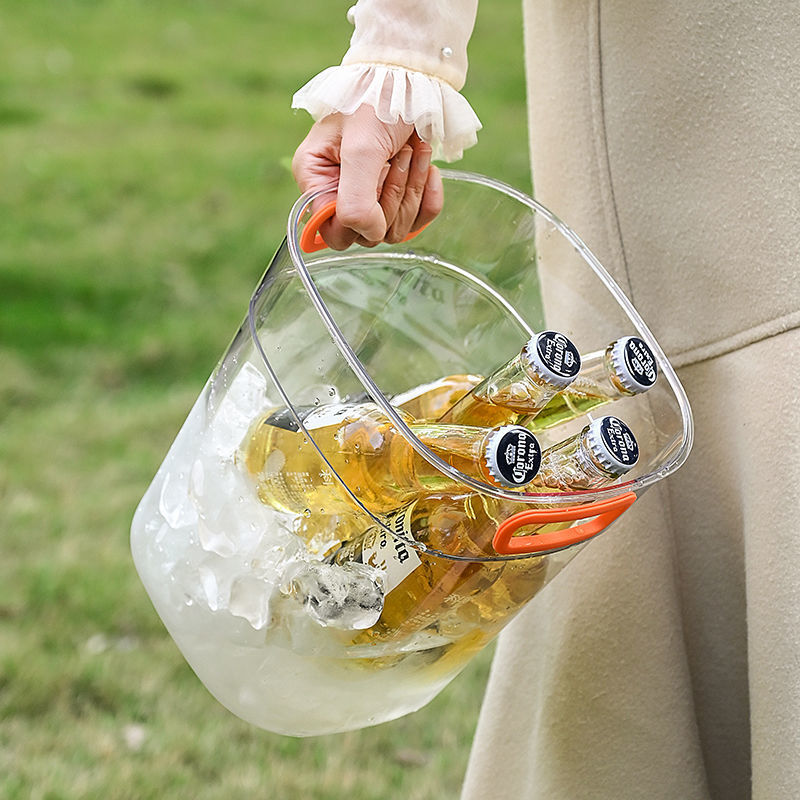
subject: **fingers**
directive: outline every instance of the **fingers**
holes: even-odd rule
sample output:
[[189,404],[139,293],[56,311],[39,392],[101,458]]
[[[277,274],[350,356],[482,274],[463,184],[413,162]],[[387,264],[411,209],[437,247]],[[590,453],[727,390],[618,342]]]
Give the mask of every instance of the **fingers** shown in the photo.
[[417,231],[434,220],[442,210],[444,202],[444,192],[442,180],[439,170],[436,166],[430,166],[423,196],[416,219],[411,226],[411,230]]
[[[378,202],[378,189],[386,162],[389,155],[373,148],[343,143],[341,170],[337,194],[336,215],[331,221],[331,233],[337,238],[353,235],[352,242],[357,237],[370,241],[380,241],[385,234],[386,224],[382,209]],[[331,246],[336,247],[337,241],[328,241]],[[323,233],[327,242],[328,237]]]
[[386,162],[408,137],[411,126],[389,126],[379,121],[370,107],[363,107],[352,115],[332,114],[315,123],[293,156],[292,169],[296,181],[301,191],[311,191],[323,188],[338,179],[336,214],[320,227],[320,232],[327,245],[335,249],[345,249],[360,236],[381,240],[385,232],[386,223],[377,199],[380,186],[385,174]]
[[[292,170],[293,176],[300,190],[305,193],[322,189],[338,181],[340,172],[339,155],[343,122],[343,114],[332,114],[315,123],[297,149],[292,160]],[[349,232],[340,225],[336,229],[329,221],[319,227],[326,244],[343,250],[355,241],[357,235],[354,231]],[[319,206],[320,202],[329,200],[329,195],[315,201],[314,210]]]
[[393,218],[387,216],[388,230],[385,238],[387,242],[394,243],[402,241],[412,230],[421,208],[426,191],[429,175],[432,149],[429,144],[422,141],[416,133],[409,139],[413,152],[402,199],[397,208],[397,213]]
[[[405,144],[384,168],[378,188],[378,204],[382,211],[384,219],[384,231],[395,217],[404,199],[413,151],[409,144]],[[385,236],[378,239],[368,239],[360,235],[355,241],[364,246],[372,247],[384,240],[388,241]]]
[[[343,125],[340,156],[341,168],[334,222],[354,231],[366,242],[376,242],[383,239],[387,226],[383,210],[378,200],[381,185],[386,186],[388,175],[385,171],[386,163],[392,161],[412,133],[413,126],[400,122],[389,124],[378,119],[373,108],[365,105],[346,117]],[[396,183],[396,175],[391,183]]]
[[340,250],[348,247],[355,241],[371,247],[381,241],[398,242],[429,222],[441,211],[443,200],[442,182],[438,170],[431,165],[431,147],[420,139],[412,126],[401,121],[391,124],[380,122],[371,106],[363,106],[351,115],[332,114],[316,123],[296,151],[292,164],[293,174],[301,190],[308,191],[322,188],[338,178],[336,214],[319,228],[327,246]]
[[389,227],[394,219],[395,220],[408,191],[409,170],[414,152],[413,147],[406,143],[392,160],[381,190],[379,202],[383,212],[385,222]]

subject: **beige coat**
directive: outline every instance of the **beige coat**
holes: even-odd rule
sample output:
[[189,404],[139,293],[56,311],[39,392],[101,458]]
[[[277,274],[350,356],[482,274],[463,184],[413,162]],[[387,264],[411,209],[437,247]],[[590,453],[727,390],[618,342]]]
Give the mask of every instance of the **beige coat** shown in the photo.
[[[627,292],[679,371],[696,415],[694,454],[679,472],[646,494],[610,531],[587,546],[501,635],[467,773],[463,800],[696,800],[800,799],[800,533],[797,529],[800,470],[800,290],[800,19],[796,3],[729,0],[525,0],[531,151],[536,197],[574,227]],[[359,0],[357,26],[347,63],[381,61],[425,72],[458,89],[466,70],[464,45],[474,22],[476,0],[438,0],[435,15],[425,0]]]
[[697,431],[693,455],[680,471],[648,494],[605,535],[586,548],[501,636],[462,794],[465,800],[575,800],[800,799],[800,533],[797,522],[800,478],[800,89],[800,20],[795,3],[622,0],[527,0],[525,11],[532,165],[537,197],[576,229],[632,299],[675,365],[692,403]]

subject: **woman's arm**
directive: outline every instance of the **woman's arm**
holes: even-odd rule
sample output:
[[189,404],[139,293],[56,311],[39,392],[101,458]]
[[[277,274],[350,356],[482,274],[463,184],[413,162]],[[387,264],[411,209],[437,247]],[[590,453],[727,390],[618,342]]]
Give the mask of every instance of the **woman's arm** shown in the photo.
[[341,66],[327,69],[304,86],[294,97],[293,106],[307,109],[317,121],[295,154],[292,168],[301,191],[317,189],[338,178],[337,213],[320,231],[328,244],[340,250],[355,241],[372,245],[382,240],[397,241],[434,218],[442,205],[441,181],[437,169],[429,164],[432,155],[452,160],[461,156],[463,149],[475,143],[480,122],[458,90],[463,86],[467,68],[466,46],[474,24],[478,0],[361,0],[347,13],[356,28]]

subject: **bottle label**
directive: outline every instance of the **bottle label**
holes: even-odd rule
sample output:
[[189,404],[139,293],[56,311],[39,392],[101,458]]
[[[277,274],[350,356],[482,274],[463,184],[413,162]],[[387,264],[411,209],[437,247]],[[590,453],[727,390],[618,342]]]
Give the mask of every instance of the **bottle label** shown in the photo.
[[[274,412],[268,416],[263,420],[263,424],[293,432],[299,431],[299,426],[292,411],[287,407]],[[302,406],[295,409],[297,415],[302,421],[312,408]]]
[[528,430],[520,426],[510,426],[501,430],[499,439],[492,442],[492,448],[489,454],[489,462],[491,470],[499,482],[511,488],[521,487],[531,482],[539,471],[541,460],[541,447],[536,437]]
[[602,419],[600,429],[602,439],[610,454],[621,464],[630,467],[636,464],[639,454],[638,444],[632,432],[628,426],[616,417],[609,416]]
[[304,427],[308,430],[313,430],[330,426],[338,426],[347,417],[353,413],[353,405],[349,404],[331,404],[312,408],[303,418]]
[[563,334],[553,331],[545,331],[537,337],[536,346],[539,356],[545,366],[555,374],[565,378],[571,378],[578,374],[581,362],[579,352],[573,343]]
[[[369,530],[362,541],[361,554],[362,562],[382,570],[384,574],[385,590],[387,594],[395,588],[412,572],[420,565],[421,561],[414,548],[400,537],[411,538],[411,517],[416,501],[406,506],[381,516],[386,528],[375,526]],[[399,536],[395,536],[387,532],[387,528]]]
[[[295,406],[295,413],[308,431],[332,425],[337,425],[354,407],[350,404],[332,404],[320,406]],[[264,418],[264,424],[269,425],[296,433],[299,429],[295,416],[289,408],[283,408]]]
[[655,357],[649,346],[641,339],[637,337],[630,337],[624,346],[624,362],[630,374],[637,383],[644,387],[651,387],[657,379],[658,371]]

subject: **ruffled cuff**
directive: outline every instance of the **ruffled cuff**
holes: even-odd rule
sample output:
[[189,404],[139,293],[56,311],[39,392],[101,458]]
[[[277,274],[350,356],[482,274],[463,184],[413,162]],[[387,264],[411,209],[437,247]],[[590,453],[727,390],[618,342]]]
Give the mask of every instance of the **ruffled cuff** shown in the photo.
[[355,63],[328,68],[313,78],[294,94],[292,108],[307,110],[316,121],[332,113],[352,114],[363,103],[373,107],[378,118],[384,123],[395,123],[400,119],[408,124],[413,124],[420,138],[432,146],[434,159],[453,161],[462,157],[463,150],[477,143],[477,132],[483,126],[466,99],[450,85],[435,77],[398,66],[373,63]]

